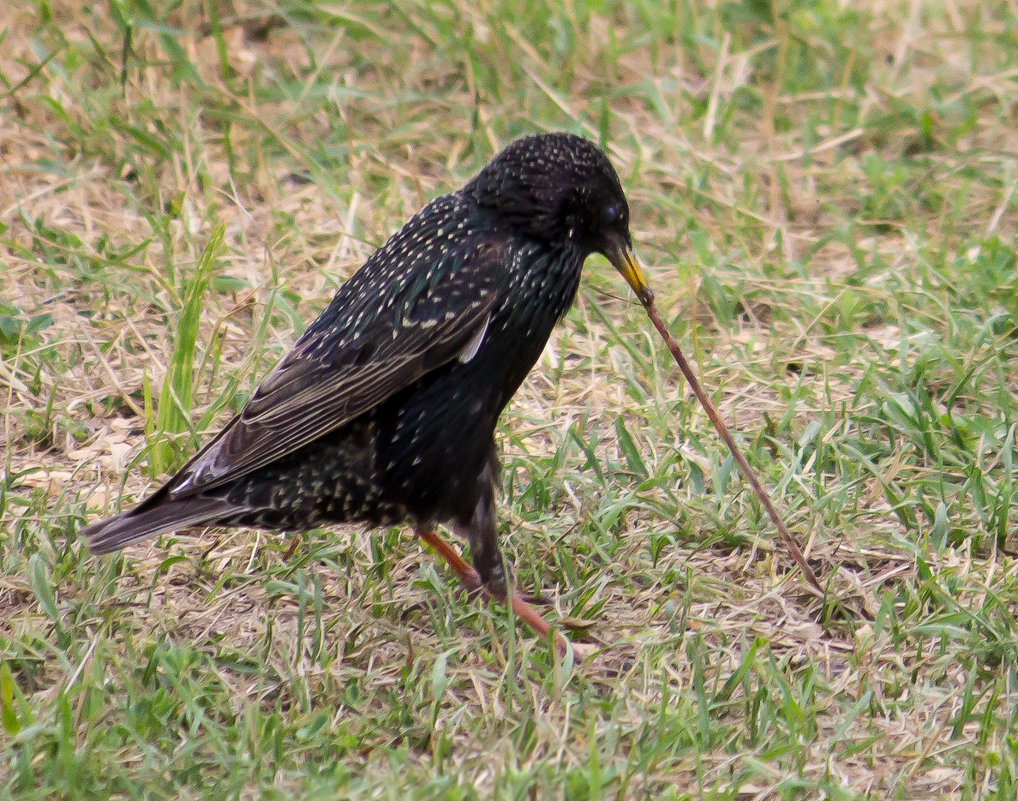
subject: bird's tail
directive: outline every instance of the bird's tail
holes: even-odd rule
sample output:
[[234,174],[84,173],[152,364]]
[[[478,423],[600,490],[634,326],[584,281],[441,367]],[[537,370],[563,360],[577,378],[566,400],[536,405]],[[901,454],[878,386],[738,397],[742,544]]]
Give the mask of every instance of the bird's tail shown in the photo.
[[154,504],[146,502],[129,511],[87,526],[79,534],[87,539],[90,550],[96,554],[108,553],[122,548],[129,544],[168,531],[196,525],[215,523],[238,511],[236,506],[221,498],[192,496],[178,500],[163,500]]

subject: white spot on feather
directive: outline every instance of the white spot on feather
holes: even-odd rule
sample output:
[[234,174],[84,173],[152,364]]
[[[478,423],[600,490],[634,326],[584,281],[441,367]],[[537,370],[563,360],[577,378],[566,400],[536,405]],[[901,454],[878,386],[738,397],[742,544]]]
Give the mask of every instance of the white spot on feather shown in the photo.
[[490,314],[485,319],[483,324],[467,343],[457,356],[458,361],[465,364],[474,358],[479,350],[485,336],[490,320]]

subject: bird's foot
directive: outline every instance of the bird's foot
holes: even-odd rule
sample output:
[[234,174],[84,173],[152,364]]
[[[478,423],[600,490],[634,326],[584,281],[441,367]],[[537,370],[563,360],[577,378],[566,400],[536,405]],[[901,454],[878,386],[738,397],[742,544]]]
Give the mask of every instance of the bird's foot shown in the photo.
[[592,654],[597,648],[593,645],[573,643],[552,627],[531,604],[538,596],[532,595],[525,595],[514,589],[509,592],[503,572],[488,582],[483,582],[479,573],[470,565],[447,543],[432,531],[417,530],[416,535],[439,554],[457,574],[468,591],[472,595],[480,592],[510,606],[517,618],[521,619],[539,635],[545,637],[552,632],[558,651],[564,656],[571,648],[576,660],[583,660]]
[[553,629],[540,613],[528,602],[527,597],[514,589],[511,594],[511,606],[515,615],[529,625],[535,632],[544,637],[551,633],[554,639],[556,647],[561,655],[565,656],[571,649],[577,662],[587,658],[597,649],[594,645],[574,643],[568,639],[557,629]]

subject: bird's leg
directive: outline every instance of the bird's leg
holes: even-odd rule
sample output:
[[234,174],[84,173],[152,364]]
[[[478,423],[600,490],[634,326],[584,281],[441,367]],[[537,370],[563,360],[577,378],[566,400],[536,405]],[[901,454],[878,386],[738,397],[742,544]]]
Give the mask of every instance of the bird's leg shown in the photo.
[[[456,527],[458,533],[465,537],[470,544],[472,560],[478,577],[485,590],[500,602],[508,604],[516,615],[542,637],[546,637],[553,629],[544,618],[512,584],[498,546],[494,501],[495,470],[498,463],[493,457],[478,478],[478,499],[469,521],[459,521]],[[556,630],[553,637],[560,652],[564,654],[572,647],[568,640]]]
[[[498,570],[492,570],[489,580],[485,581],[479,571],[469,565],[453,548],[433,531],[417,529],[416,535],[438,553],[456,573],[469,591],[474,591],[480,588],[500,602],[510,605],[515,615],[527,624],[541,637],[546,637],[552,628],[536,609],[528,603],[525,597],[514,589],[508,593],[504,568],[499,554],[498,558]],[[554,635],[557,647],[564,654],[569,648],[571,644],[559,633],[555,631]]]
[[464,585],[471,593],[482,587],[482,581],[479,573],[462,558],[451,545],[446,542],[434,532],[429,530],[415,529],[416,536],[436,551],[457,574]]

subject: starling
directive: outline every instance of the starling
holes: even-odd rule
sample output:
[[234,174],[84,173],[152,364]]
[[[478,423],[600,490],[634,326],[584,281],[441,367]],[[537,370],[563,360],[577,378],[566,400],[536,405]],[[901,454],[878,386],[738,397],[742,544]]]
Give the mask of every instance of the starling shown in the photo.
[[[493,433],[500,414],[539,357],[555,324],[573,304],[584,260],[594,251],[605,255],[643,300],[652,297],[633,255],[628,205],[617,175],[605,154],[590,141],[568,133],[528,136],[509,145],[460,190],[433,200],[398,231],[340,288],[330,304],[256,390],[240,413],[171,479],[133,509],[82,529],[93,553],[106,553],[159,533],[194,526],[232,525],[295,531],[337,522],[385,526],[406,522],[449,563],[470,590],[482,589],[506,603],[541,635],[550,631],[547,623],[510,584],[498,545],[494,497],[499,471]],[[469,543],[472,567],[434,531],[440,522]]]

